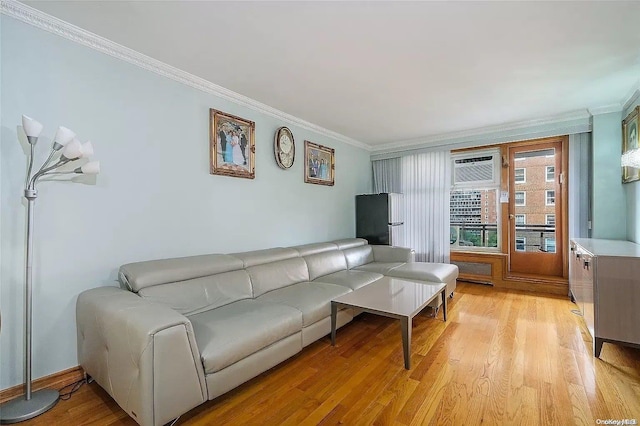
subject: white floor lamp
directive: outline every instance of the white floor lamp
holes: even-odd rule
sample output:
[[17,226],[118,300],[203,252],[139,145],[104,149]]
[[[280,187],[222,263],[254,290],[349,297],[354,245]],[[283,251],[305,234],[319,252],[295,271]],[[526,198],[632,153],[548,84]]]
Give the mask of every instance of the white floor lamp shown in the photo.
[[[91,161],[71,170],[59,171],[60,167],[73,161],[93,155],[93,149],[91,142],[81,143],[77,140],[74,132],[64,127],[59,127],[54,138],[50,153],[47,159],[37,172],[32,175],[35,145],[43,128],[42,124],[29,117],[22,115],[22,123],[30,148],[27,174],[25,183],[24,196],[27,200],[27,234],[25,272],[25,317],[24,348],[25,363],[24,367],[25,383],[25,394],[19,397],[0,405],[0,424],[7,424],[16,423],[30,419],[47,411],[55,405],[59,398],[59,391],[51,389],[44,389],[32,393],[32,268],[34,203],[37,196],[36,184],[41,177],[49,175],[70,174],[74,173],[93,174],[99,173],[100,167],[99,162]],[[57,161],[51,164],[57,158]]]

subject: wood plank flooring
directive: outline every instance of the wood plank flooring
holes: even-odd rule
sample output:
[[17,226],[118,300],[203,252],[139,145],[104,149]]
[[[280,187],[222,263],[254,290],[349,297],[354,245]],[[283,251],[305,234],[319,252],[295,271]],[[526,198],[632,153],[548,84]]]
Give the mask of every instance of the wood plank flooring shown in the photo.
[[[513,424],[540,425],[595,425],[597,419],[640,419],[640,350],[605,343],[600,360],[591,355],[591,341],[582,318],[570,312],[577,307],[565,298],[538,295],[471,284],[460,283],[450,304],[447,324],[424,313],[413,319],[412,370],[404,370],[399,321],[364,313],[338,331],[336,348],[325,337],[306,348],[298,355],[234,390],[183,415],[178,425],[440,425]],[[69,401],[62,401],[51,411],[23,425],[65,424],[136,425],[99,386],[95,383],[83,386]]]

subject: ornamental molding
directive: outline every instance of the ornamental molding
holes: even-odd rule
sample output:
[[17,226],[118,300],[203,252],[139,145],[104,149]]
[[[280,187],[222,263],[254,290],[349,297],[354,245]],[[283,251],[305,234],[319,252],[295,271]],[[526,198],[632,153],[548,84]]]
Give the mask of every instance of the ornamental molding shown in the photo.
[[25,23],[95,50],[196,89],[222,98],[293,125],[300,127],[368,151],[371,150],[371,146],[317,125],[220,86],[213,83],[107,39],[31,7],[14,0],[0,0],[0,13]]

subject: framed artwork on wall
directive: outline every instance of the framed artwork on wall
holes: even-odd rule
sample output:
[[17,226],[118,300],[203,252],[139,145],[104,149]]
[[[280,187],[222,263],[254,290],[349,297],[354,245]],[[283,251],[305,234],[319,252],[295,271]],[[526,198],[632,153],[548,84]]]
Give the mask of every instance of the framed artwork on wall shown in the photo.
[[308,183],[333,186],[335,182],[335,149],[313,143],[309,141],[305,141],[304,158],[304,181]]
[[210,173],[219,175],[255,179],[255,123],[214,109],[210,109]]
[[[622,132],[623,136],[622,151],[623,154],[631,150],[640,148],[639,135],[639,126],[640,106],[638,106],[622,121]],[[627,166],[622,166],[622,179],[623,183],[627,183],[640,180],[640,168],[636,168]]]

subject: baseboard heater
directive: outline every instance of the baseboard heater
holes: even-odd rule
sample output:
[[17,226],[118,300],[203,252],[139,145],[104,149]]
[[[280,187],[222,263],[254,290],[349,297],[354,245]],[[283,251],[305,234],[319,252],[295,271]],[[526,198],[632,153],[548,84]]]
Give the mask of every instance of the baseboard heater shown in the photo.
[[488,263],[463,261],[453,261],[450,263],[457,265],[459,269],[459,279],[463,281],[487,285],[493,285],[492,278],[492,264]]

